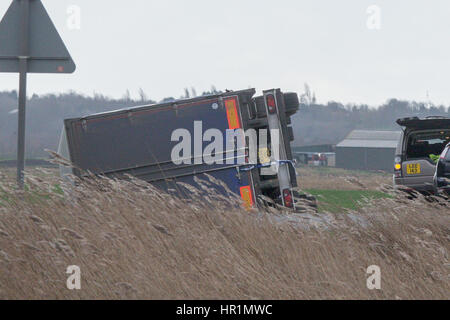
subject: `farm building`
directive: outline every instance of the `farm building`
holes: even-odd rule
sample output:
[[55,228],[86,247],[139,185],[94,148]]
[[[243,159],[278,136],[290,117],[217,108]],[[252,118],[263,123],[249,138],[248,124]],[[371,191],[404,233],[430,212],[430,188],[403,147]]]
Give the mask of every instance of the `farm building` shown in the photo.
[[393,171],[393,166],[396,148],[399,142],[401,131],[380,131],[354,130],[341,142],[336,147],[336,166],[341,168],[363,170],[374,170]]

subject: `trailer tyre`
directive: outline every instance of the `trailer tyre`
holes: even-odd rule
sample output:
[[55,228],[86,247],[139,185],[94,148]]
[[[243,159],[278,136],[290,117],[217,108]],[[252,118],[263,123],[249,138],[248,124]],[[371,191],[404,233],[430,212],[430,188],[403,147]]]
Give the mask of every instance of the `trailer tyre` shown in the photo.
[[309,194],[299,192],[295,190],[293,192],[294,197],[296,200],[296,211],[301,212],[306,210],[310,210],[316,212],[318,212],[318,207],[317,198]]
[[[285,93],[284,95],[285,109],[286,114],[288,117],[294,114],[298,111],[299,105],[300,105],[299,100],[297,93]],[[258,117],[265,117],[266,115],[266,108],[264,98],[263,96],[259,96],[254,99],[254,102],[258,111]]]
[[285,93],[284,96],[285,106],[286,110],[286,114],[289,116],[295,114],[298,110],[300,104],[299,100],[298,95],[297,93]]
[[254,104],[255,102],[257,112],[257,116],[261,118],[264,117],[266,117],[266,108],[264,98],[263,96],[259,96],[254,99]]

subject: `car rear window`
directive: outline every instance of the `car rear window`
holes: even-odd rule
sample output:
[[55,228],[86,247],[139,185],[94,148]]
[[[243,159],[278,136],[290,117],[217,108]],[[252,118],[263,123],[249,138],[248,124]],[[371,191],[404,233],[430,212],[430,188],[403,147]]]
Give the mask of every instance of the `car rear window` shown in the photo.
[[450,130],[446,130],[442,131],[422,132],[417,133],[413,133],[409,135],[407,147],[406,151],[406,155],[408,159],[428,158],[432,155],[439,156],[450,141]]

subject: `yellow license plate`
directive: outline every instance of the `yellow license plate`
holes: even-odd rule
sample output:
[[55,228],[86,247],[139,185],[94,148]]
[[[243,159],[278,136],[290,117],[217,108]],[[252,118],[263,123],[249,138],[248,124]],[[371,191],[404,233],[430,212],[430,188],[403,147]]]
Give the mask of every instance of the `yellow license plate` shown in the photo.
[[420,174],[421,172],[421,165],[417,163],[418,164],[407,164],[407,174],[409,175],[413,175]]

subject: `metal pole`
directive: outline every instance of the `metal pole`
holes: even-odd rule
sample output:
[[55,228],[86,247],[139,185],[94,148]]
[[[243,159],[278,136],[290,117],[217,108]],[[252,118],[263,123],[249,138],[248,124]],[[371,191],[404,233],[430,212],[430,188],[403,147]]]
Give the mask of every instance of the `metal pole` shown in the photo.
[[26,106],[26,97],[27,75],[27,59],[20,59],[19,64],[20,71],[19,98],[18,126],[18,134],[17,157],[17,182],[20,188],[22,189],[24,185],[24,179],[25,157],[25,128]]
[[19,81],[18,122],[18,134],[17,157],[17,182],[20,189],[23,189],[24,185],[25,152],[25,129],[26,107],[26,98],[27,76],[29,48],[29,0],[20,0],[21,4],[21,43],[21,54],[19,57],[19,69],[20,77]]

